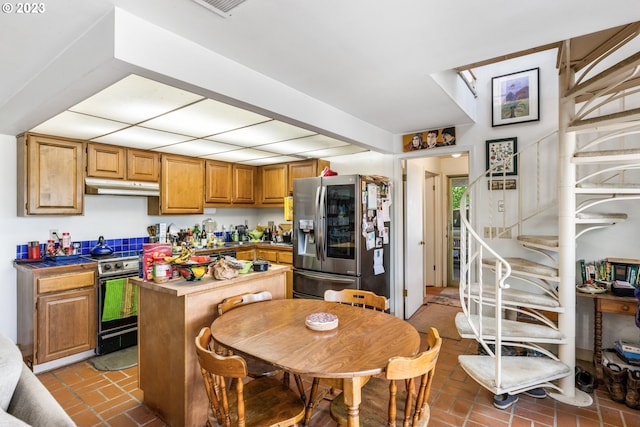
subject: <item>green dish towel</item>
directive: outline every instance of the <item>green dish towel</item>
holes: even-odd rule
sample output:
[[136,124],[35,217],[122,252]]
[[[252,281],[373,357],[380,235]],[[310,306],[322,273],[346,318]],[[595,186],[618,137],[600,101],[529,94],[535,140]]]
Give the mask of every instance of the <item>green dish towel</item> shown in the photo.
[[106,283],[106,288],[102,319],[103,322],[125,318],[137,315],[137,297],[138,289],[136,285],[130,284],[126,278],[109,280]]

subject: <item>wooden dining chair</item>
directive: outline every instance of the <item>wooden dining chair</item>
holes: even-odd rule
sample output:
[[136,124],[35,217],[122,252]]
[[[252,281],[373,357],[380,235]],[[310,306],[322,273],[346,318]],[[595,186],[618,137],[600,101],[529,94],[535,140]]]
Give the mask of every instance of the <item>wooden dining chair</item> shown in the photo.
[[[430,417],[430,409],[428,402],[435,368],[442,344],[442,340],[436,328],[430,327],[427,336],[428,349],[412,357],[394,357],[390,359],[387,365],[384,378],[373,377],[363,387],[361,393],[361,403],[359,409],[360,424],[367,427],[388,426],[422,427],[427,425]],[[347,426],[348,408],[344,402],[344,397],[341,392],[332,402],[330,408],[331,417],[341,426]],[[403,382],[405,387],[399,388],[397,382]]]
[[[325,301],[340,303],[379,311],[385,311],[389,309],[389,303],[387,298],[369,291],[350,289],[344,289],[340,291],[330,290],[325,291],[324,296]],[[335,389],[343,389],[343,380],[336,378],[316,378],[313,379],[307,406],[307,411],[305,417],[305,425],[308,425],[314,410],[320,402],[329,392],[333,393]],[[327,387],[322,392],[318,391],[321,382]]]
[[[253,293],[245,293],[226,298],[217,305],[218,315],[222,315],[230,310],[249,304],[271,300],[273,295],[267,291],[262,291]],[[246,354],[241,354],[247,364],[248,376],[252,378],[257,378],[273,376],[282,371],[281,369],[269,363]],[[306,395],[301,377],[297,373],[294,377],[301,399],[306,403]],[[228,355],[233,353],[229,350],[217,344],[216,349],[219,354]],[[285,371],[283,374],[283,383],[289,387],[289,373]]]
[[381,311],[385,311],[389,309],[389,303],[387,298],[369,291],[350,289],[344,289],[340,291],[330,290],[325,291],[324,297],[324,301],[335,302]]
[[207,426],[212,427],[222,426],[227,427],[237,427],[296,426],[304,417],[305,405],[296,393],[276,379],[271,377],[264,377],[246,381],[248,374],[246,361],[240,356],[236,355],[223,356],[213,350],[212,335],[209,327],[203,327],[195,340],[195,345],[199,363],[210,405]]

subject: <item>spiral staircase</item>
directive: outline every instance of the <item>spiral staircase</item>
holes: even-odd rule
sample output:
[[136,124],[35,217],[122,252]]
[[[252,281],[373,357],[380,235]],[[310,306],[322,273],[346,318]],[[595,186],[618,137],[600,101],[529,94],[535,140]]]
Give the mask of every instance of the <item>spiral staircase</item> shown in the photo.
[[[470,223],[467,200],[479,192],[477,185],[486,183],[485,173],[471,183],[462,199],[460,298],[463,310],[455,319],[460,336],[477,340],[480,354],[459,356],[460,365],[470,377],[495,394],[509,393],[513,394],[544,386],[555,399],[577,406],[587,406],[592,403],[591,396],[575,388],[576,248],[584,234],[600,228],[613,226],[627,218],[626,212],[599,212],[607,203],[640,198],[640,55],[637,49],[640,23],[635,23],[558,43],[559,109],[558,130],[516,153],[522,173],[528,166],[533,179],[521,182],[517,197],[504,194],[505,190],[489,190],[488,197],[473,202],[474,209],[492,210],[496,200],[517,199],[513,206],[505,205],[505,210],[489,229],[489,239]],[[507,168],[497,165],[486,173],[493,180],[508,179],[499,171]],[[543,222],[547,228],[550,221],[557,234],[535,234]],[[550,165],[544,153],[557,152],[557,164]],[[556,194],[549,200],[542,200],[540,194]],[[515,235],[515,239],[500,239],[507,235]]]

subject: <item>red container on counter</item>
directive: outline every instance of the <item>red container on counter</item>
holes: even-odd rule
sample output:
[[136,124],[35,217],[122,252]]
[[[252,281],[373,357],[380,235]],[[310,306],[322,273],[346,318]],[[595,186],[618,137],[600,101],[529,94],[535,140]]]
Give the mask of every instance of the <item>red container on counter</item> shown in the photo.
[[28,258],[31,259],[37,259],[41,258],[40,246],[38,241],[30,241],[28,245]]

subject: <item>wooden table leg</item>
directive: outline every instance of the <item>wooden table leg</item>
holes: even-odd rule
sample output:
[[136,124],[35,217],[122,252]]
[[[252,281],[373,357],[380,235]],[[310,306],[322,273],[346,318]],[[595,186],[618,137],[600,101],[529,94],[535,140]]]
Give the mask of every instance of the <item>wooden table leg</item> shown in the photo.
[[344,391],[343,389],[345,405],[348,407],[348,427],[360,427],[359,418],[359,406],[361,402],[361,395],[362,377],[356,377],[354,378],[344,378]]
[[602,369],[602,312],[599,306],[600,303],[598,299],[594,299],[594,361],[596,376],[599,380],[603,378]]

